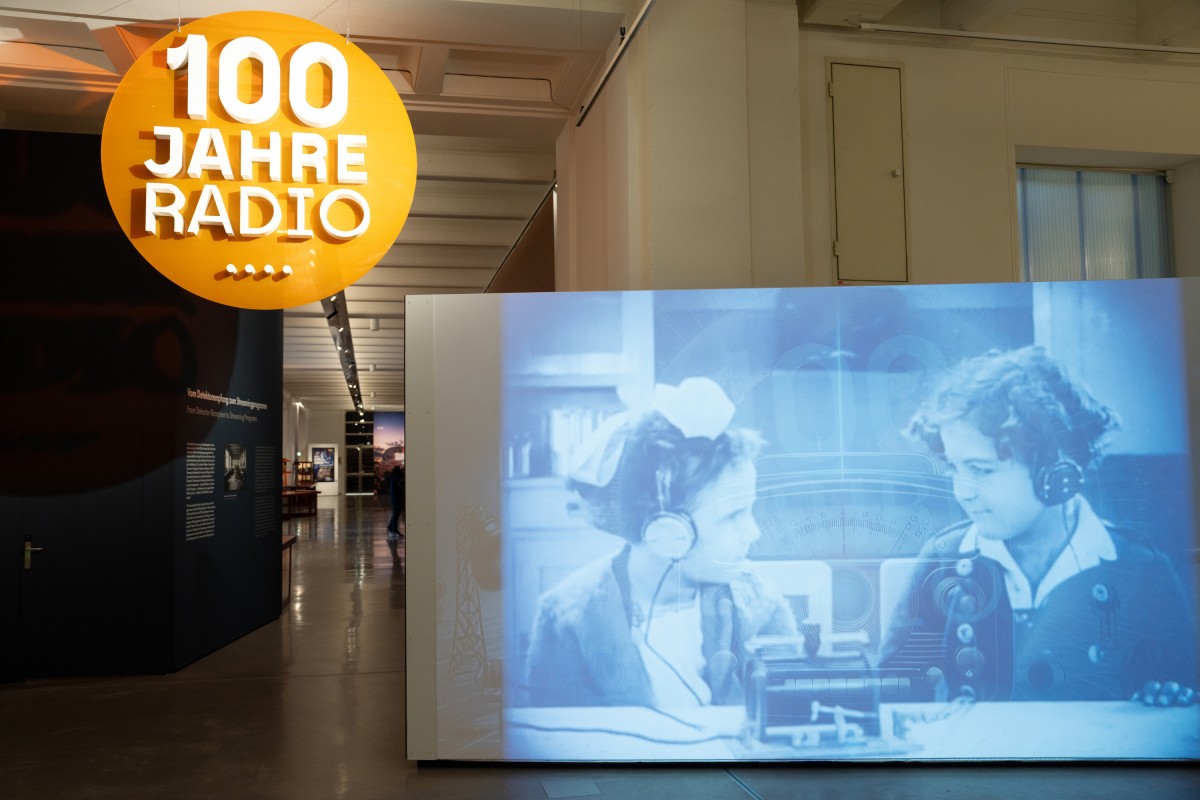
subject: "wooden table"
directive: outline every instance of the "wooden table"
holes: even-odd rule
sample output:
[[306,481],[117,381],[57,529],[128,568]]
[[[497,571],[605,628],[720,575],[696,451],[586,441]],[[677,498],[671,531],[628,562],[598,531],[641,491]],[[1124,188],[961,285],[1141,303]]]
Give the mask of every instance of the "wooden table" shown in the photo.
[[314,488],[289,488],[282,489],[282,517],[286,519],[299,516],[315,516],[318,491]]

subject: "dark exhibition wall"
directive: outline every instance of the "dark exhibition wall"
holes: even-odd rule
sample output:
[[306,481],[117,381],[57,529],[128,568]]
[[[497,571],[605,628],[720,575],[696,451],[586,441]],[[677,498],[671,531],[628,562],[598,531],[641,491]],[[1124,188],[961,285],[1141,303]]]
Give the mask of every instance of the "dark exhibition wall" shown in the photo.
[[0,541],[0,679],[164,671],[177,669],[278,616],[280,595],[279,521],[282,333],[282,312],[241,310],[205,301],[180,289],[146,263],[118,228],[104,195],[97,137],[0,131],[0,235],[6,272],[0,317],[9,355],[2,375],[0,433],[4,446]]

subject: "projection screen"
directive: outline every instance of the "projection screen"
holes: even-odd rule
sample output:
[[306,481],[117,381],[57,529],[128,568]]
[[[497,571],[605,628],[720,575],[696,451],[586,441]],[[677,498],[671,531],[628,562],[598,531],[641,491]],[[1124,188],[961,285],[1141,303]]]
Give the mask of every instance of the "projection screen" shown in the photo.
[[722,290],[410,297],[406,311],[409,758],[534,761],[689,761],[1029,759],[1194,759],[1200,756],[1196,653],[1195,420],[1198,287],[1186,279],[1076,283]]

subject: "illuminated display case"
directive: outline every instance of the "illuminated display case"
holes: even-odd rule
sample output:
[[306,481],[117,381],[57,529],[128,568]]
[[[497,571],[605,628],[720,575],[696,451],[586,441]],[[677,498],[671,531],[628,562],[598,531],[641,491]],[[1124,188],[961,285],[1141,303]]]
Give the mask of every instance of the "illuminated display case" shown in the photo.
[[313,483],[313,462],[306,460],[297,460],[295,463],[295,485],[299,487],[310,487]]

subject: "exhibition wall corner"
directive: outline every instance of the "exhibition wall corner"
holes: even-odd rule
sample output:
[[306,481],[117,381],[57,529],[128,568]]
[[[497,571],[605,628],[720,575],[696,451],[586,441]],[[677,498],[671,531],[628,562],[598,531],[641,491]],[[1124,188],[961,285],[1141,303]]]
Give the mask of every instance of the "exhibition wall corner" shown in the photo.
[[7,265],[0,318],[9,347],[0,428],[6,456],[0,484],[0,553],[0,679],[165,672],[180,668],[278,616],[280,608],[280,530],[282,354],[282,312],[246,311],[205,301],[178,288],[148,265],[121,232],[109,208],[100,176],[99,137],[2,130],[0,141],[0,237]]

